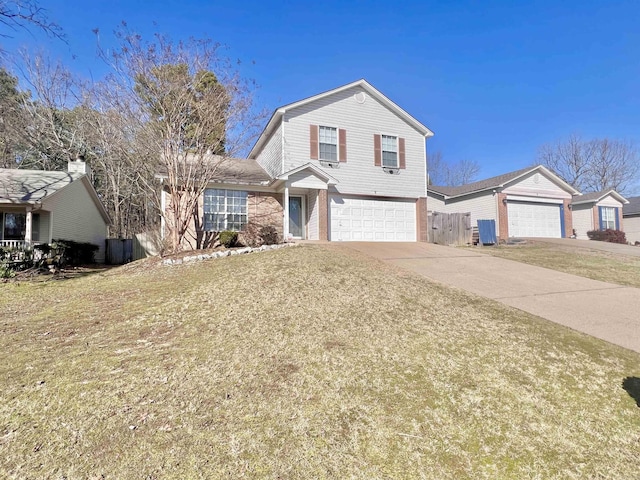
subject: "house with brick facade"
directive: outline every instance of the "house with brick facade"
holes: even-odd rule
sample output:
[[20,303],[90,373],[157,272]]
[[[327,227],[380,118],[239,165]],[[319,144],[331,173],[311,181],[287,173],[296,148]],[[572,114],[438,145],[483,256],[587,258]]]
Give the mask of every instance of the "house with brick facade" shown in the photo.
[[624,231],[623,220],[623,206],[629,202],[624,197],[614,190],[587,193],[574,197],[571,203],[573,220],[573,228],[578,239],[588,239],[587,232],[593,230],[602,230],[611,229]]
[[506,240],[511,237],[540,237],[559,238],[570,237],[573,233],[573,220],[571,208],[572,199],[580,193],[544,166],[534,166],[465,185],[454,187],[428,186],[428,210],[446,213],[469,212],[473,226],[477,225],[477,220],[495,220],[496,234],[499,240]]
[[194,221],[191,247],[196,247],[198,237],[224,230],[243,230],[249,223],[274,226],[284,239],[298,239],[344,241],[426,241],[426,202],[427,190],[426,167],[426,141],[434,133],[366,81],[361,80],[276,108],[246,159],[225,159],[201,201],[201,216]]

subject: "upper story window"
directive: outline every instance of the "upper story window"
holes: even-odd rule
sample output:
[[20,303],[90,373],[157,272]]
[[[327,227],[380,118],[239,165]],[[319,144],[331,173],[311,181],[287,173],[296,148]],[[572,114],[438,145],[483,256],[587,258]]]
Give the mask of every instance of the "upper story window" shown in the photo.
[[341,128],[314,125],[310,125],[310,159],[329,163],[338,162],[342,163],[347,161],[347,139],[346,130]]
[[319,126],[319,159],[327,161],[338,161],[338,147],[337,128],[331,127]]
[[616,230],[616,212],[614,207],[601,207],[601,217],[602,229],[609,229]]
[[406,168],[406,162],[405,139],[394,135],[374,134],[374,166],[381,167],[386,171],[392,172]]
[[390,168],[398,168],[398,146],[397,137],[394,136],[382,135],[382,166]]
[[248,217],[247,210],[247,191],[242,191],[219,189],[206,189],[204,195],[204,230],[218,232],[227,230],[236,231],[241,231],[247,223]]

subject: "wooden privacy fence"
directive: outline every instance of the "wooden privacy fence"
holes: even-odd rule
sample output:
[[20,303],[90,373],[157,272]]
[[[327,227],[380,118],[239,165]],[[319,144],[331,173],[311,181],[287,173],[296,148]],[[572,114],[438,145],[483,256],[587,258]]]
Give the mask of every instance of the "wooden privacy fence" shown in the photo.
[[443,245],[466,245],[471,244],[473,230],[471,224],[471,217],[470,213],[445,213],[432,211],[434,212],[428,212],[427,220],[428,234],[428,242]]

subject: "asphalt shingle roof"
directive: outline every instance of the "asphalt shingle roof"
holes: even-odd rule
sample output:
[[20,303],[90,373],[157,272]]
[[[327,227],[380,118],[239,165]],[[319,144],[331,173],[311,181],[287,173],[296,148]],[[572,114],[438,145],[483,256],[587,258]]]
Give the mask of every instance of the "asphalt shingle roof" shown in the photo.
[[14,203],[18,204],[39,202],[83,176],[81,173],[73,173],[58,171],[28,170],[13,169],[0,169],[0,203]]
[[623,215],[635,215],[640,214],[640,197],[632,197],[626,199],[630,202],[623,206]]
[[530,167],[493,177],[487,179],[456,187],[436,186],[428,185],[428,190],[447,196],[457,196],[498,187],[532,170],[537,167]]

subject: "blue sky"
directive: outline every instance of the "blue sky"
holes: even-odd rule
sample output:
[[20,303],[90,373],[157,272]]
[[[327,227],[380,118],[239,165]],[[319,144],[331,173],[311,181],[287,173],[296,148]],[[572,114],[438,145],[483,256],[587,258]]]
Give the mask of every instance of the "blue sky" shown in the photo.
[[131,29],[147,36],[160,31],[177,40],[190,37],[208,37],[229,47],[225,54],[240,61],[241,74],[258,82],[257,104],[271,111],[276,107],[364,77],[437,134],[428,143],[429,152],[441,151],[446,160],[475,159],[482,167],[480,177],[488,177],[527,166],[535,161],[538,146],[580,133],[584,138],[607,137],[640,142],[640,1],[458,1],[436,2],[328,1],[320,2],[117,0],[111,1],[41,0],[51,19],[61,24],[68,38],[68,45],[36,33],[16,32],[13,39],[0,39],[2,46],[12,52],[19,45],[44,48],[82,75],[100,77],[105,70],[95,55],[96,39],[91,29],[100,28],[102,42],[108,45],[118,24],[124,19]]

